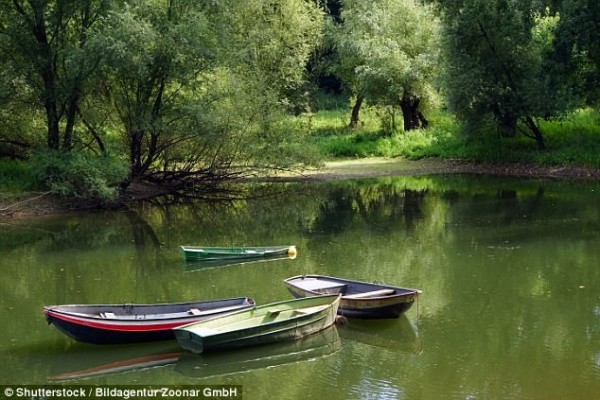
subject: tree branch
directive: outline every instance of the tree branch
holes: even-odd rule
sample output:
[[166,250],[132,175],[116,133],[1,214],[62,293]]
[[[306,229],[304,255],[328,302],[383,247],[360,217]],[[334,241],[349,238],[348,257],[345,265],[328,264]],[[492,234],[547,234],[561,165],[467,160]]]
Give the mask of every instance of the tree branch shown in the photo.
[[0,208],[0,213],[6,213],[4,214],[10,215],[18,211],[18,207],[23,204],[26,203],[37,200],[41,198],[50,194],[51,192],[49,191],[45,192],[38,196],[30,198],[24,200],[10,205],[6,207]]

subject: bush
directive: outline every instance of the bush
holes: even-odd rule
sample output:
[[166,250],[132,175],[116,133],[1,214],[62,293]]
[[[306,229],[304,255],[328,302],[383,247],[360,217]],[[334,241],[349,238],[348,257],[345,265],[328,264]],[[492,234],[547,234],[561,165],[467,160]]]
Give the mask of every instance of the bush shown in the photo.
[[19,193],[27,190],[33,186],[32,176],[28,164],[22,160],[4,159],[0,159],[0,193],[4,194]]
[[31,170],[38,188],[42,190],[49,190],[53,193],[65,197],[73,197],[83,199],[113,200],[118,196],[118,184],[124,180],[128,172],[127,166],[117,158],[109,156],[96,156],[74,151],[70,152],[45,150],[34,153],[30,159]]

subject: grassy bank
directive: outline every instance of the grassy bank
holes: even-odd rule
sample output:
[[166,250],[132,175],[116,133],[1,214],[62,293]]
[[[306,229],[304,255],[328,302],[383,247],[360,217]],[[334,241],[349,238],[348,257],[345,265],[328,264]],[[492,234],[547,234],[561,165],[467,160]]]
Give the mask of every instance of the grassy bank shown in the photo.
[[[403,157],[411,159],[431,158],[458,159],[466,161],[486,163],[523,163],[545,166],[576,166],[590,168],[600,168],[600,114],[592,110],[582,110],[574,113],[561,120],[553,121],[542,121],[541,126],[546,142],[547,150],[538,151],[534,141],[519,133],[513,138],[500,138],[493,129],[464,133],[458,123],[448,114],[440,112],[430,116],[430,126],[424,130],[405,132],[398,130],[391,134],[382,131],[380,117],[375,109],[367,109],[362,112],[360,127],[353,129],[348,127],[349,113],[347,109],[337,109],[320,111],[311,116],[312,140],[320,149],[325,158],[386,157]],[[397,124],[401,124],[401,116],[396,116]]]

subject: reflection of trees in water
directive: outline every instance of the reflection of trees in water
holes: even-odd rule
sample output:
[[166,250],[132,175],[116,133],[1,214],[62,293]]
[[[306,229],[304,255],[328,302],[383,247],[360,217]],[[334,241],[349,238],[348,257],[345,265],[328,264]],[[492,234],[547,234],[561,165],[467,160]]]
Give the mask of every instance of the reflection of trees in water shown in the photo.
[[396,229],[400,224],[408,230],[414,229],[417,222],[422,219],[424,215],[422,209],[427,194],[427,190],[413,190],[403,187],[397,187],[393,185],[380,185],[374,184],[367,186],[354,186],[350,189],[344,188],[337,188],[329,192],[327,198],[320,204],[315,221],[310,228],[314,233],[333,234],[340,233],[354,226],[360,225],[367,228],[372,227],[387,229]]
[[144,207],[139,210],[139,215],[155,227],[158,235],[167,246],[191,245],[224,246],[288,244],[290,239],[297,240],[297,230],[311,220],[322,196],[311,189],[301,191],[287,190],[280,190],[278,195],[267,195],[261,190],[261,196],[248,197],[243,199],[223,201],[197,201],[185,204],[168,204],[160,206]]
[[[429,342],[428,346],[447,349],[448,360],[461,359],[463,367],[458,371],[437,371],[433,368],[427,374],[444,386],[453,385],[477,388],[477,394],[485,398],[493,396],[498,387],[489,387],[486,381],[489,377],[479,372],[477,367],[491,360],[498,360],[496,376],[513,383],[520,396],[530,397],[543,392],[533,387],[525,377],[533,371],[543,371],[547,377],[555,374],[560,380],[561,372],[549,370],[558,365],[576,365],[581,358],[581,346],[592,348],[600,343],[589,335],[590,330],[598,332],[597,324],[584,305],[594,304],[593,295],[580,282],[598,282],[600,271],[591,264],[600,254],[589,238],[600,235],[600,220],[592,202],[587,201],[568,190],[555,190],[534,183],[527,186],[497,189],[493,186],[467,191],[454,191],[443,196],[451,204],[446,215],[451,236],[443,248],[448,254],[448,262],[436,274],[442,275],[445,287],[466,289],[459,292],[447,292],[444,296],[446,303],[442,313],[425,313],[420,325],[424,331],[443,330],[444,335],[435,335],[435,342]],[[583,229],[582,222],[588,220],[595,226],[592,236]],[[428,295],[426,290],[423,299],[427,303]],[[562,360],[555,364],[547,360]]]
[[128,210],[125,214],[129,222],[132,229],[133,242],[134,242],[137,249],[145,250],[149,247],[160,249],[161,243],[156,233],[150,224],[145,220],[136,212],[132,210]]

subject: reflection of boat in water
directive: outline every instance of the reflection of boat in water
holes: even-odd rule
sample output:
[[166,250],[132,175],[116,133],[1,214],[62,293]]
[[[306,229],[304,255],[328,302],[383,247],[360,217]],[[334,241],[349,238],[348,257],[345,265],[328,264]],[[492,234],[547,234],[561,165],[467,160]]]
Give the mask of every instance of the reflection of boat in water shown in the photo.
[[396,320],[371,320],[347,319],[341,324],[336,325],[343,340],[352,340],[370,346],[408,353],[420,353],[422,350],[422,344],[418,333],[406,316],[402,316]]
[[332,326],[323,331],[292,342],[283,342],[266,345],[251,347],[239,350],[231,350],[222,352],[199,354],[188,352],[182,353],[176,365],[175,370],[184,375],[200,378],[239,373],[285,365],[323,357],[330,355],[341,349],[341,341],[336,327]]
[[241,265],[253,264],[271,262],[278,261],[291,260],[296,257],[284,256],[286,257],[276,256],[269,256],[271,257],[266,257],[248,260],[231,259],[211,260],[183,261],[183,267],[184,271],[190,271],[205,270],[219,267]]
[[53,374],[47,378],[52,381],[78,380],[93,377],[127,372],[174,364],[182,353],[175,341],[128,345],[121,345],[97,347],[82,345],[77,345],[65,352],[53,356],[47,361],[51,366]]

